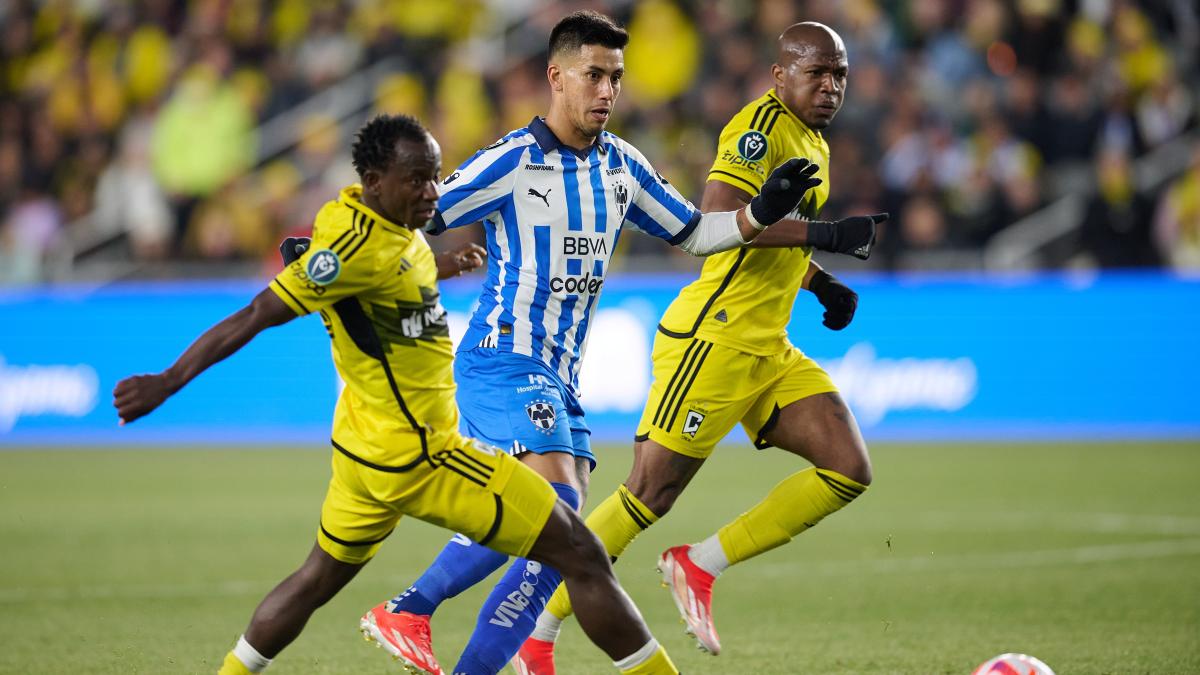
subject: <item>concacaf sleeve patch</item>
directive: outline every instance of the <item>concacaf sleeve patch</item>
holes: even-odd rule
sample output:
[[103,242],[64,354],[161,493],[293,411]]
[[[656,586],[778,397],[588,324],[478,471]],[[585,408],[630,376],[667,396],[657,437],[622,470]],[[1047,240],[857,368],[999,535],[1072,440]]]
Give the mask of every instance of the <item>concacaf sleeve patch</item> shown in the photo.
[[307,263],[306,271],[310,280],[321,286],[326,286],[335,281],[341,273],[341,262],[336,253],[326,248],[313,252]]
[[751,130],[744,133],[739,139],[737,143],[737,149],[740,156],[749,161],[757,161],[762,159],[766,156],[768,148],[768,142],[766,137],[759,131]]

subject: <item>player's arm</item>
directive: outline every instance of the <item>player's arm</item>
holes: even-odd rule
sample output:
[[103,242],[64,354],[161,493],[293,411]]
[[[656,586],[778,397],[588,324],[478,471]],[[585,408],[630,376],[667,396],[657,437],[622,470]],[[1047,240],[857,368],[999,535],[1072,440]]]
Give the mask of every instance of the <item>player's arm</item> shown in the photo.
[[802,158],[794,158],[778,166],[763,184],[760,192],[745,204],[725,211],[705,213],[695,207],[637,155],[626,159],[631,174],[638,180],[632,203],[626,214],[627,222],[646,233],[659,237],[693,255],[705,256],[742,246],[758,237],[764,229],[781,219],[796,208],[808,190],[820,184],[821,180],[815,177],[818,167]]
[[[876,226],[889,218],[887,213],[868,216],[854,216],[836,222],[803,220],[786,218],[763,230],[749,245],[762,248],[809,246],[826,251],[850,254],[864,260],[868,258],[876,238]],[[728,211],[748,205],[753,197],[749,192],[727,182],[711,179],[706,185],[700,208],[705,212]]]
[[272,290],[264,289],[247,306],[210,328],[188,347],[173,365],[160,373],[132,376],[119,381],[113,391],[114,404],[122,424],[133,421],[153,411],[168,398],[209,367],[233,354],[263,330],[285,323],[298,316]]

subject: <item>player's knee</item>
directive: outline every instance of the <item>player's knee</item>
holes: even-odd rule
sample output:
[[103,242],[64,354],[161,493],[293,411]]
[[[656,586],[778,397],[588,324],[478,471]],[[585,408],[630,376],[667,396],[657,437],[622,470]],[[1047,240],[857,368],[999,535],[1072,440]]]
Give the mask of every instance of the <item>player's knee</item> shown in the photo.
[[873,472],[869,455],[864,450],[844,453],[834,470],[865,486],[869,486],[873,479]]
[[565,521],[561,537],[552,554],[555,559],[550,564],[566,577],[590,576],[604,572],[610,565],[608,555],[602,543],[577,514],[570,512],[565,515]]
[[555,568],[565,577],[573,577],[584,573],[595,564],[597,556],[603,561],[608,561],[603,546],[591,531],[584,524],[581,518],[563,502],[559,501],[555,506],[541,533],[527,557]]

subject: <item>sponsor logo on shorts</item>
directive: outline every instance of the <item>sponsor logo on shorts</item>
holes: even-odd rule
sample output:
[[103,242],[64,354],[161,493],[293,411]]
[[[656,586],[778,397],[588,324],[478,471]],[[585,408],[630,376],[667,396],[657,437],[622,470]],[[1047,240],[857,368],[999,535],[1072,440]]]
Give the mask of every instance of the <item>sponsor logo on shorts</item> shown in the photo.
[[314,251],[307,263],[306,270],[308,276],[311,281],[321,286],[327,286],[336,280],[340,274],[341,264],[340,259],[334,251],[327,248]]
[[549,432],[554,426],[556,422],[556,411],[554,406],[551,402],[545,401],[534,401],[526,406],[526,411],[529,418],[535,427],[544,432]]
[[705,419],[705,414],[695,410],[689,410],[685,418],[682,428],[682,434],[689,439],[693,439],[699,430],[701,425]]

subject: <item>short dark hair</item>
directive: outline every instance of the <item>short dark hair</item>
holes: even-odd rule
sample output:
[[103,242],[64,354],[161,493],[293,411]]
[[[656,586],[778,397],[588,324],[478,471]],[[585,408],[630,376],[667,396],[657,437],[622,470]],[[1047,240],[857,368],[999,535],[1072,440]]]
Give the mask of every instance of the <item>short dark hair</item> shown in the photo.
[[549,56],[553,57],[560,52],[577,50],[586,45],[597,44],[610,49],[624,49],[629,40],[628,32],[609,17],[591,10],[581,10],[568,15],[558,22],[551,32],[549,43]]
[[405,114],[379,114],[365,124],[357,133],[351,149],[352,162],[357,173],[361,177],[369,170],[386,171],[396,159],[396,145],[401,139],[424,144],[431,135],[416,118]]

